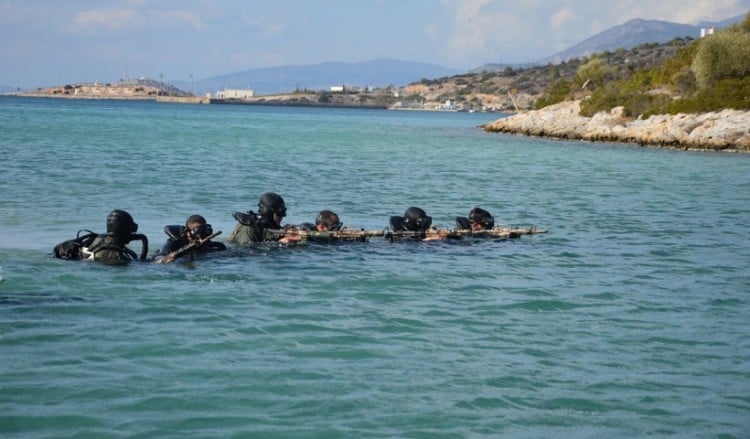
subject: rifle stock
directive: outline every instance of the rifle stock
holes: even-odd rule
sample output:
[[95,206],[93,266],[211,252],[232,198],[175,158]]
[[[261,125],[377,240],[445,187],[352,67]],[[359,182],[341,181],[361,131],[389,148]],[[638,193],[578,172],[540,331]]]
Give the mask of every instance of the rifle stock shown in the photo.
[[193,250],[198,248],[210,240],[222,233],[222,231],[217,231],[204,238],[194,240],[180,248],[174,251],[169,253],[160,259],[156,260],[155,263],[170,263],[178,258],[187,254]]

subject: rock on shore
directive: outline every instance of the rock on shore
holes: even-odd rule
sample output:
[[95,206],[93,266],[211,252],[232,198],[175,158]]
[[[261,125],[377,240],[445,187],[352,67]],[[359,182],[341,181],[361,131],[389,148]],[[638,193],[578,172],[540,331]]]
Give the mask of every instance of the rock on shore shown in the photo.
[[520,113],[486,124],[482,127],[489,132],[501,132],[533,136],[594,141],[621,142],[649,145],[679,149],[750,152],[750,112],[733,110],[695,114],[658,115],[642,120],[624,117],[622,107],[618,107],[608,112],[600,112],[589,118],[580,115],[580,101],[567,101],[537,110]]

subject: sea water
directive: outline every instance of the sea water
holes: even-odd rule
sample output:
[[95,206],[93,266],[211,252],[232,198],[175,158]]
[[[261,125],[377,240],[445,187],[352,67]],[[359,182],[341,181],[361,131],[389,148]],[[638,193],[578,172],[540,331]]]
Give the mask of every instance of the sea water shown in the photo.
[[[115,437],[663,437],[748,437],[750,422],[750,155],[664,150],[623,145],[555,141],[486,133],[476,126],[499,118],[499,114],[172,104],[138,102],[0,98],[0,436],[14,438]],[[126,267],[52,259],[51,248],[84,228],[103,233],[108,212],[116,207],[131,212],[154,252],[164,241],[163,227],[202,213],[225,240],[235,223],[231,213],[255,209],[261,193],[281,193],[288,207],[287,223],[311,222],[320,209],[333,209],[350,228],[380,229],[411,205],[424,208],[438,227],[453,227],[455,218],[480,205],[504,225],[538,225],[549,233],[516,239],[419,243],[374,238],[366,243],[233,249],[226,255],[160,265],[134,263]]]

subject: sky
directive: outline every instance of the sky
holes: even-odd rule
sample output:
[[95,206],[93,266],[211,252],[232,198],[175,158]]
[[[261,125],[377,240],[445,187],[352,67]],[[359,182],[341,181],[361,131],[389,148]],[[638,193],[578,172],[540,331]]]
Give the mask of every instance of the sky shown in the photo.
[[200,79],[264,67],[316,64],[329,61],[358,62],[384,58],[423,62],[464,70],[490,63],[516,63],[533,62],[570,47],[595,34],[634,18],[662,20],[690,24],[702,21],[718,21],[750,12],[750,0],[323,0],[65,0],[0,0],[0,85],[23,89],[86,82],[115,82],[123,78],[147,77],[167,81]]

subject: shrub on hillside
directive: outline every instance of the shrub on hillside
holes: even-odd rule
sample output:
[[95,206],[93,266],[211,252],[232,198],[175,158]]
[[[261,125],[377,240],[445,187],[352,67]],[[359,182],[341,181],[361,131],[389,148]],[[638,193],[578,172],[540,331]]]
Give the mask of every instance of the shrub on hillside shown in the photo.
[[579,66],[577,70],[575,80],[578,80],[580,86],[587,84],[588,88],[598,87],[604,85],[607,81],[611,80],[616,70],[607,65],[599,58],[594,58]]
[[603,111],[609,111],[613,108],[620,106],[624,108],[623,115],[630,117],[646,117],[652,114],[665,113],[668,105],[673,101],[669,95],[641,89],[631,89],[624,87],[622,83],[613,82],[597,89],[586,99],[581,102],[581,107],[580,114],[584,116],[591,117],[598,112]]
[[750,33],[743,31],[741,26],[735,26],[701,40],[692,64],[692,68],[700,88],[705,89],[712,86],[720,80],[728,78],[742,78],[750,74]]
[[[600,111],[608,111],[617,106],[624,106],[624,115],[644,118],[654,114],[691,113],[713,111],[729,108],[745,110],[750,109],[750,31],[750,13],[742,23],[676,50],[675,56],[666,60],[660,67],[635,71],[624,78],[593,89],[590,96],[581,103],[581,114],[589,117]],[[590,62],[581,66],[576,79],[580,80],[586,77],[597,78],[598,67]],[[565,99],[556,94],[556,99],[561,100]]]
[[571,92],[572,82],[564,79],[561,79],[550,84],[541,97],[536,101],[535,108],[538,109],[564,101]]
[[711,87],[700,90],[692,96],[688,98],[676,100],[669,104],[665,112],[672,114],[683,113],[694,113],[720,110],[725,109],[750,110],[750,76],[738,79],[730,78],[720,80]]

